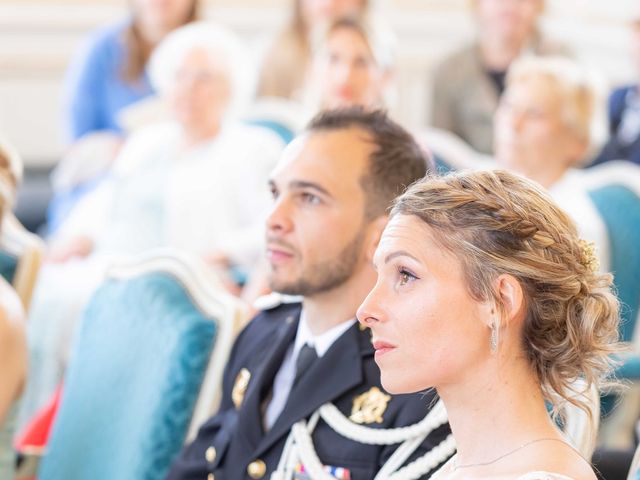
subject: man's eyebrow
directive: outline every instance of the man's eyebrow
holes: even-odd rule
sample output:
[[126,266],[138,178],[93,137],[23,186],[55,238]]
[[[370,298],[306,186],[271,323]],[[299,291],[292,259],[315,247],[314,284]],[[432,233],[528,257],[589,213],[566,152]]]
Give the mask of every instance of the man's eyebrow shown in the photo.
[[393,259],[401,256],[405,256],[410,258],[417,262],[420,262],[419,259],[414,256],[406,251],[402,250],[401,250],[390,253],[386,256],[384,260],[385,264],[392,260]]
[[290,188],[295,189],[312,189],[317,191],[329,197],[333,197],[325,188],[318,184],[314,182],[307,181],[301,180],[294,180],[289,183]]

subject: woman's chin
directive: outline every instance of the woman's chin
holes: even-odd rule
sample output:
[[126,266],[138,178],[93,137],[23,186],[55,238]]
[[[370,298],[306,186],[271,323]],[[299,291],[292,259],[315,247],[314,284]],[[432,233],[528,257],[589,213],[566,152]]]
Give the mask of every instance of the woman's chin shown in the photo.
[[381,383],[385,391],[393,395],[416,393],[425,390],[426,388],[419,387],[405,382],[395,376],[381,374]]

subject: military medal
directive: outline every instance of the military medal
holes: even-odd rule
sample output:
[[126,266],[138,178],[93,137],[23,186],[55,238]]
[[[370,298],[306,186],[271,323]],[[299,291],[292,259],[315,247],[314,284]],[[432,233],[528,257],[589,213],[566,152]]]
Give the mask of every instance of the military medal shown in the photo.
[[250,380],[251,374],[248,369],[242,368],[236,377],[232,391],[232,400],[236,408],[239,409],[242,403]]
[[392,396],[383,393],[378,387],[372,387],[370,390],[354,398],[353,402],[352,411],[349,419],[354,422],[360,424],[383,423],[383,415]]

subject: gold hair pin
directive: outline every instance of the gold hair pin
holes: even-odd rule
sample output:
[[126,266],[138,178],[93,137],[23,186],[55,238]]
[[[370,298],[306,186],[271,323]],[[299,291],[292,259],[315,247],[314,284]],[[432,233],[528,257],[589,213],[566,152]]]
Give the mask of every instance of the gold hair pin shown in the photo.
[[583,239],[579,239],[579,244],[581,251],[581,263],[589,270],[593,273],[597,272],[599,268],[599,263],[598,259],[596,255],[596,248],[594,242],[588,241]]

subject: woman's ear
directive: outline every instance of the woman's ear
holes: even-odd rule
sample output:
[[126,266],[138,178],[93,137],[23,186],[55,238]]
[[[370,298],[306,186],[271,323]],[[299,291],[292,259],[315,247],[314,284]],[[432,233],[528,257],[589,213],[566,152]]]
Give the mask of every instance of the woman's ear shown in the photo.
[[494,291],[498,294],[503,310],[504,319],[508,324],[515,319],[519,319],[524,306],[524,293],[520,283],[514,276],[507,274],[502,274],[497,277],[494,286]]

